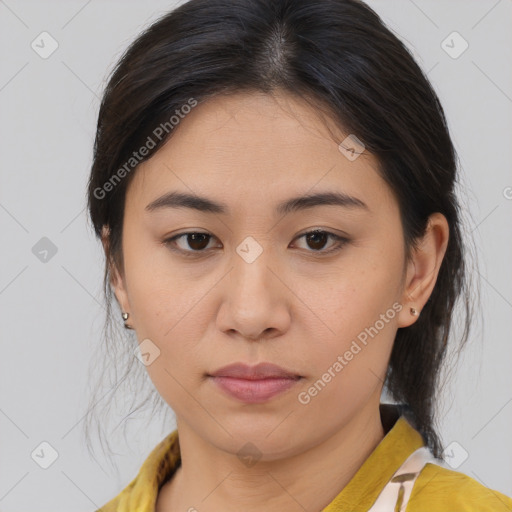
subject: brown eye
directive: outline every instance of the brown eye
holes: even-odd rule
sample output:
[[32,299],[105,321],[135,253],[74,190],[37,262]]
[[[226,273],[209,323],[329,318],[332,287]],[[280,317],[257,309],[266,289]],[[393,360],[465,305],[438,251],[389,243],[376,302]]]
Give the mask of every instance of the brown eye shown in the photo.
[[[207,233],[197,232],[188,232],[174,236],[163,241],[164,245],[169,247],[173,251],[179,252],[186,256],[195,256],[203,253],[207,254],[208,245],[213,236]],[[307,252],[321,254],[319,255],[328,254],[340,250],[345,244],[349,242],[349,239],[324,230],[314,230],[303,234],[298,239],[305,238],[307,246]],[[334,241],[330,249],[324,249],[330,239]]]
[[308,245],[312,248],[316,250],[321,250],[325,245],[328,242],[329,236],[326,232],[314,232],[306,234],[306,238]]
[[[313,250],[308,252],[317,252],[321,254],[327,254],[341,249],[345,244],[349,242],[349,239],[324,230],[314,230],[303,234],[299,238],[304,238],[308,247]],[[329,239],[335,240],[334,246],[327,250],[323,250]]]
[[202,250],[208,245],[209,239],[209,235],[202,233],[191,233],[186,235],[187,237],[186,241],[189,247],[195,250]]
[[[164,245],[169,246],[172,250],[176,250],[185,253],[196,253],[205,252],[205,251],[212,236],[206,233],[196,232],[189,232],[180,234],[163,241]],[[182,241],[181,246],[178,242],[178,240]],[[174,249],[173,244],[178,247]]]

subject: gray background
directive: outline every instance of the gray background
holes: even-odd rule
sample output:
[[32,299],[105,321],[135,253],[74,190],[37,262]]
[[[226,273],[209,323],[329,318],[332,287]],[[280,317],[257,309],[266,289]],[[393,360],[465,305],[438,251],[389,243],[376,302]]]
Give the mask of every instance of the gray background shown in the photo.
[[[163,1],[32,1],[0,0],[1,74],[0,78],[1,150],[0,222],[2,237],[0,276],[1,349],[0,372],[0,512],[94,510],[119,493],[134,477],[150,450],[175,426],[172,422],[128,435],[128,449],[117,430],[111,436],[119,454],[114,458],[120,473],[114,474],[105,463],[97,463],[86,453],[80,426],[88,403],[87,380],[88,361],[100,342],[104,315],[101,291],[103,264],[101,248],[86,223],[85,188],[90,166],[97,111],[106,76],[124,49],[144,27],[176,4]],[[428,74],[443,103],[462,165],[462,200],[468,211],[466,231],[475,238],[480,266],[473,274],[481,283],[482,309],[467,349],[441,400],[444,413],[440,426],[444,442],[456,464],[467,458],[457,469],[503,493],[512,494],[512,371],[512,345],[510,337],[512,311],[510,222],[512,206],[511,140],[512,124],[511,0],[473,1],[394,0],[369,2],[410,48]],[[45,30],[59,43],[56,51],[44,60],[30,45]],[[59,456],[47,470],[40,467],[30,455],[46,440]],[[43,237],[50,239],[57,252],[41,261],[36,252]],[[445,51],[458,52],[463,41],[452,36],[442,43],[455,30],[470,44],[467,50],[455,59]],[[42,446],[47,457],[52,449]]]

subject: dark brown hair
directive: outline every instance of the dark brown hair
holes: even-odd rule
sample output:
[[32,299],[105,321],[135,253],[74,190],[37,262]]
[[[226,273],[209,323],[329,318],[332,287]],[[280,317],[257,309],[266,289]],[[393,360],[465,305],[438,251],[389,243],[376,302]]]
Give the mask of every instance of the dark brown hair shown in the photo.
[[[326,109],[346,133],[354,134],[379,161],[381,174],[394,193],[399,204],[407,257],[425,232],[429,215],[438,211],[446,217],[450,231],[449,242],[434,290],[416,322],[409,327],[398,329],[391,356],[385,385],[389,393],[424,437],[434,454],[439,455],[442,447],[435,426],[435,409],[441,366],[446,354],[455,305],[461,297],[465,314],[459,347],[468,339],[472,308],[462,235],[461,211],[456,197],[457,159],[441,104],[428,79],[405,46],[384,24],[371,8],[356,0],[191,0],[157,20],[130,45],[111,74],[99,110],[93,162],[88,187],[88,208],[95,233],[99,238],[105,225],[109,230],[107,263],[105,269],[104,288],[107,305],[107,330],[111,324],[110,266],[115,264],[123,276],[123,261],[121,247],[125,192],[139,161],[130,160],[134,152],[152,138],[156,145],[142,161],[152,156],[173,134],[170,128],[159,140],[154,129],[166,123],[193,99],[199,103],[215,95],[257,90],[269,94],[278,89],[305,98],[318,109]],[[116,364],[127,364],[123,380],[129,377],[135,366],[140,366],[131,353],[134,346],[120,345],[124,359],[115,355],[119,344],[110,340],[108,350]],[[121,382],[116,374],[112,386],[117,387]],[[134,388],[134,395],[140,396],[140,389]],[[155,406],[163,403],[156,397]]]

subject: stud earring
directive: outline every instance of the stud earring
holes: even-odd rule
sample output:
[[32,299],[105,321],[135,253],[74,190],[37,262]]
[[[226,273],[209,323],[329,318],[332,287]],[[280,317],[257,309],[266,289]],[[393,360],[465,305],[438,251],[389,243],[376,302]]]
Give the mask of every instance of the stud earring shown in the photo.
[[416,316],[418,316],[418,311],[413,307],[411,307],[410,310],[411,315]]
[[124,322],[124,327],[127,329],[133,329],[133,327],[127,324],[126,321],[129,317],[129,313],[125,312],[123,312],[122,315],[122,317],[125,323]]

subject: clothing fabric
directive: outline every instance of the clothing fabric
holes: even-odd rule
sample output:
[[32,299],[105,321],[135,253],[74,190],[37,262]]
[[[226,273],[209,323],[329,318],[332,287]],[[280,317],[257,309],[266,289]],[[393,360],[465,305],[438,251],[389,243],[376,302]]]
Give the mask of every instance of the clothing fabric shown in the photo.
[[[415,451],[424,446],[423,438],[403,416],[398,417],[396,410],[391,406],[381,405],[381,417],[386,435],[366,460],[346,486],[338,494],[321,512],[368,512],[386,486],[401,466]],[[467,475],[436,464],[426,463],[417,477],[410,494],[405,512],[512,512],[512,498],[486,487]],[[154,512],[157,497],[160,487],[170,479],[181,463],[178,431],[174,430],[155,447],[144,462],[137,476],[114,498],[95,512]],[[388,512],[396,512],[393,508]]]
[[392,510],[396,512],[405,512],[411,492],[418,477],[424,467],[427,463],[440,464],[444,463],[440,460],[435,458],[427,447],[421,447],[412,453],[394,474],[390,481],[387,483],[368,512],[388,512]]

